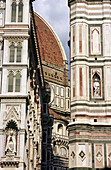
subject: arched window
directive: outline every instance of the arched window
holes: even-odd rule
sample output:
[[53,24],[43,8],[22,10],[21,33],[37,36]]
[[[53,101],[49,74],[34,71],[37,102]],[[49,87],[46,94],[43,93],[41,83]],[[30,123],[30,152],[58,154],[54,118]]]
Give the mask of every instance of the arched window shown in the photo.
[[12,5],[12,13],[11,20],[12,22],[16,22],[16,2],[13,2]]
[[13,92],[13,76],[14,78],[13,72],[10,72],[9,76],[8,85],[8,92]]
[[23,18],[23,5],[22,1],[20,1],[18,7],[18,22],[22,22]]
[[58,126],[58,133],[61,135],[63,135],[63,126],[64,125],[60,124]]
[[17,47],[17,55],[16,62],[21,62],[21,54],[22,48],[20,42]]
[[20,92],[20,78],[21,76],[19,72],[16,74],[15,89],[15,92]]
[[15,47],[13,42],[10,47],[10,62],[14,62],[15,51]]

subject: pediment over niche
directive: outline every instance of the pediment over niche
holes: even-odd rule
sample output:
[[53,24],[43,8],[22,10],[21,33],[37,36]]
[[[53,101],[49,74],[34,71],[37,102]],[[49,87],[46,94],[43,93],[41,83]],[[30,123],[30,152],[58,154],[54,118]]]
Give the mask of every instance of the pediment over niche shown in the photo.
[[16,106],[7,106],[7,108],[5,112],[5,115],[4,116],[5,120],[13,119],[18,120],[20,120],[20,108],[19,108]]

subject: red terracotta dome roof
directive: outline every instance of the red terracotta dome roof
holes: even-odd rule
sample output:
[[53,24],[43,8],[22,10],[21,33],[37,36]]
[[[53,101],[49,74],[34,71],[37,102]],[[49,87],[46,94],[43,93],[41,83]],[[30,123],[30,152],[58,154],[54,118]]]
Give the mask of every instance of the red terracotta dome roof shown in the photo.
[[40,52],[41,58],[41,60],[43,60],[47,62],[55,65],[61,67],[63,66],[63,60],[67,60],[65,55],[64,50],[58,37],[50,25],[39,15],[35,13],[34,13],[36,29],[36,31],[38,39]]

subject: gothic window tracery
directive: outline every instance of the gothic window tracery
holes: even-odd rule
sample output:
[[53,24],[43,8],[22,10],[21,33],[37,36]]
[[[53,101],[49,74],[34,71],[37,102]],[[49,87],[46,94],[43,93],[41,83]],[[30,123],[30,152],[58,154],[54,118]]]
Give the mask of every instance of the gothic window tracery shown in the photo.
[[10,47],[10,62],[14,62],[15,50],[15,46],[13,42]]
[[18,2],[16,2],[15,0],[13,1],[11,7],[12,5],[11,10],[11,22],[23,22],[23,4],[22,0],[21,0]]
[[17,57],[16,62],[21,62],[21,57],[22,47],[20,42],[19,41],[17,48]]
[[8,92],[13,92],[13,80],[14,76],[12,70],[9,74],[8,83]]
[[20,92],[20,88],[21,78],[21,73],[18,71],[14,73],[13,71],[10,71],[8,77],[8,92]]
[[21,62],[22,52],[22,46],[20,42],[18,43],[16,43],[12,42],[10,46],[10,55],[9,62]]
[[12,3],[12,11],[11,22],[16,22],[16,7],[17,5],[15,1]]
[[15,90],[15,92],[20,92],[20,76],[21,78],[20,72],[17,72],[16,77]]
[[18,22],[22,22],[23,18],[23,5],[22,1],[20,1],[18,7]]

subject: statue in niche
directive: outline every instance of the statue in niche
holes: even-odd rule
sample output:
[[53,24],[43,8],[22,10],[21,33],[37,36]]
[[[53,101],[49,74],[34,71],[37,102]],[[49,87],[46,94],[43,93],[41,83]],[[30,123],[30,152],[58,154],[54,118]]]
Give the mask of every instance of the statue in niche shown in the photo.
[[13,130],[11,130],[9,135],[7,139],[7,145],[6,143],[5,153],[8,154],[6,153],[11,154],[16,154],[16,141]]
[[99,96],[100,87],[99,86],[99,81],[98,83],[97,79],[95,79],[94,85],[93,89],[94,87],[94,96],[97,97]]
[[101,92],[100,94],[101,90],[100,83],[100,78],[98,74],[96,72],[95,75],[93,77],[93,96],[96,97],[100,97],[101,96]]

